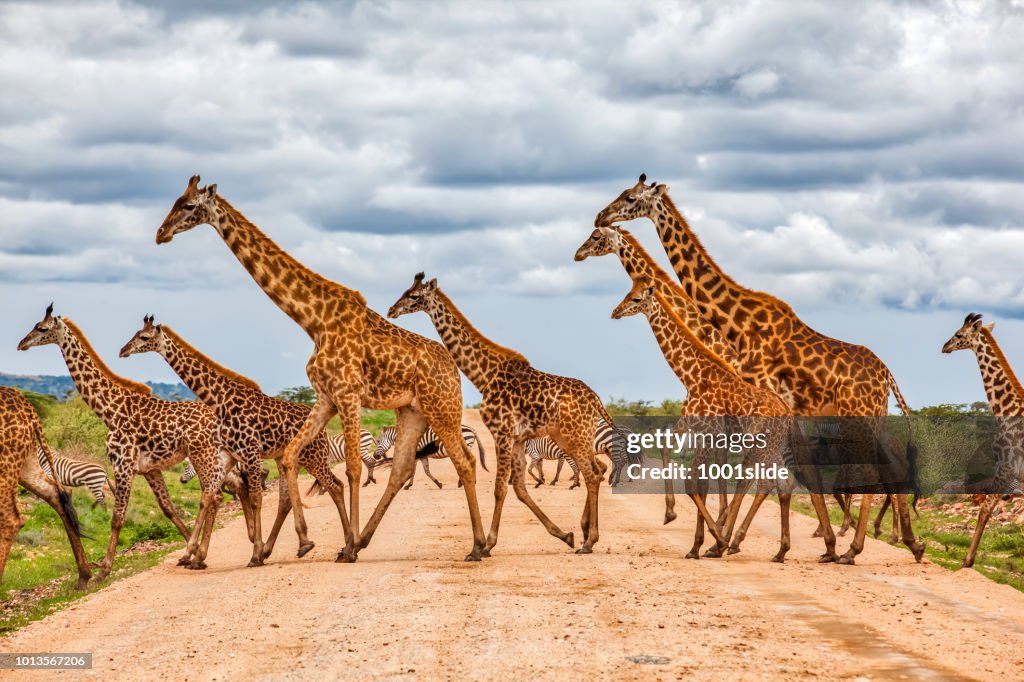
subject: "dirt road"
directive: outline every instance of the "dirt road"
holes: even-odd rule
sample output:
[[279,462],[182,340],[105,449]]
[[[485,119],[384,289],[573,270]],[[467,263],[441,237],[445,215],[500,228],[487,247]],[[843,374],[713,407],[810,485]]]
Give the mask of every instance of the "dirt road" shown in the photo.
[[[214,535],[208,571],[197,573],[174,567],[174,560],[114,585],[1,641],[4,652],[94,652],[94,670],[66,672],[62,676],[172,680],[425,678],[492,679],[515,676],[679,679],[780,679],[1024,679],[1024,595],[967,570],[954,574],[931,564],[915,565],[908,553],[871,540],[855,567],[816,564],[822,545],[811,537],[815,522],[793,515],[794,545],[784,566],[767,562],[777,544],[778,508],[767,503],[739,555],[717,560],[684,561],[681,557],[690,544],[694,511],[689,500],[679,499],[680,520],[663,528],[660,497],[615,495],[602,488],[601,539],[593,556],[577,556],[550,536],[510,492],[494,557],[476,565],[461,562],[472,542],[464,498],[450,464],[439,461],[433,469],[446,486],[439,491],[420,473],[413,490],[401,493],[368,549],[353,566],[333,563],[342,533],[327,496],[311,499],[307,517],[317,548],[303,559],[294,558],[295,535],[287,530],[267,567],[245,569],[250,550],[240,518]],[[585,495],[560,485],[532,491],[543,508],[564,528],[577,527]],[[486,524],[492,505],[492,476],[481,471],[481,500]],[[493,463],[493,445],[474,414],[466,422],[478,428]],[[362,496],[367,519],[383,485]],[[50,680],[51,671],[16,676]]]

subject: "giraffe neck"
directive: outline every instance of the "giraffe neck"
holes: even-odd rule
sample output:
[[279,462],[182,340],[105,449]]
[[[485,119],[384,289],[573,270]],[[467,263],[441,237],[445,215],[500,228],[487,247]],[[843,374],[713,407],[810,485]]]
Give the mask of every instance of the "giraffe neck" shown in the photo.
[[286,252],[224,199],[218,196],[215,228],[234,255],[273,302],[306,331],[315,340],[322,330],[328,307],[350,303],[366,306],[362,295],[325,278],[309,269]]
[[109,428],[118,415],[120,408],[133,397],[152,395],[150,387],[126,379],[115,374],[108,368],[79,329],[70,320],[64,319],[67,330],[62,337],[60,347],[70,374],[80,395],[84,401]]
[[259,386],[254,382],[223,367],[206,356],[185,341],[166,325],[161,325],[165,340],[161,354],[186,386],[204,403],[215,408],[230,401],[240,392],[260,392]]
[[517,352],[494,343],[473,327],[446,295],[438,289],[431,305],[427,311],[437,331],[459,368],[481,393],[487,394],[502,366],[511,361],[518,361],[528,364],[525,358]]
[[709,358],[705,348],[697,346],[692,335],[686,334],[676,319],[659,304],[648,317],[652,331],[669,366],[691,394],[722,372],[724,368]]
[[752,309],[762,306],[757,294],[738,284],[721,269],[708,253],[685,219],[666,194],[654,205],[651,217],[673,269],[685,291],[705,317],[715,313],[716,326],[731,340],[745,332],[744,327],[736,321],[735,310],[737,306]]
[[991,332],[984,327],[981,331],[984,342],[974,347],[987,397],[994,416],[1024,416],[1024,389]]
[[741,365],[737,352],[726,340],[722,333],[707,321],[693,302],[663,271],[632,234],[623,232],[624,241],[618,253],[620,261],[633,282],[645,278],[655,281],[659,291],[687,327],[692,330],[711,351],[725,360],[736,369]]

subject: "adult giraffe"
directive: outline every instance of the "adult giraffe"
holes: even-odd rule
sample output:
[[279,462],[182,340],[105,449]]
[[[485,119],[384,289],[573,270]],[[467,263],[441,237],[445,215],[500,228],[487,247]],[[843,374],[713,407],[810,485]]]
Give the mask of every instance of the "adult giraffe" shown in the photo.
[[[888,394],[892,391],[904,415],[910,414],[893,376],[884,363],[868,348],[828,337],[813,330],[796,315],[788,304],[773,296],[740,286],[715,263],[668,195],[666,184],[647,183],[643,174],[637,183],[624,191],[595,217],[595,226],[605,226],[642,217],[652,220],[678,279],[703,316],[723,334],[742,358],[740,370],[744,379],[756,383],[769,376],[769,388],[790,398],[795,416],[837,415],[843,417],[882,417],[888,414]],[[870,511],[871,493],[864,494],[855,537],[848,552],[839,558],[841,563],[852,563],[863,547]],[[905,493],[895,497],[904,541],[919,562],[925,547],[913,536]],[[852,428],[867,428],[880,435],[881,419]],[[908,460],[914,457],[909,446]]]
[[[458,368],[442,345],[396,326],[369,308],[360,293],[323,277],[294,259],[216,192],[215,183],[200,189],[198,174],[190,179],[184,193],[177,199],[156,234],[157,244],[169,243],[174,236],[202,224],[211,225],[247,271],[273,302],[306,331],[315,345],[306,370],[318,398],[298,435],[288,444],[281,458],[297,530],[305,537],[306,526],[297,480],[299,452],[321,433],[333,414],[338,414],[343,425],[350,501],[350,530],[337,561],[355,562],[359,550],[366,546],[402,484],[412,475],[416,443],[429,424],[440,437],[463,481],[473,529],[473,548],[465,560],[480,560],[486,543],[475,490],[475,461],[461,437],[462,397]],[[362,533],[359,524],[361,407],[395,410],[398,432],[393,467],[384,493]]]

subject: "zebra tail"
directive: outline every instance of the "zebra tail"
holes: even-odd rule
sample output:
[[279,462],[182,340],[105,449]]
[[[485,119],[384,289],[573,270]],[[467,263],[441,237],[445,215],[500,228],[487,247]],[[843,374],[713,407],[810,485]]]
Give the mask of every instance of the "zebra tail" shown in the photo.
[[477,435],[476,442],[478,451],[478,455],[481,466],[485,471],[489,471],[486,465],[485,460],[485,452],[480,439]]

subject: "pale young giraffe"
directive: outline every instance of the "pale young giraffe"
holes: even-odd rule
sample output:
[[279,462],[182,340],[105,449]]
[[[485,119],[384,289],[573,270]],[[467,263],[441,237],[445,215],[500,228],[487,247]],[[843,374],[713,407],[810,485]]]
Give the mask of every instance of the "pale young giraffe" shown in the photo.
[[998,492],[988,494],[981,505],[975,530],[967,553],[963,561],[963,568],[973,565],[982,535],[995,506],[1002,495],[1024,492],[1024,389],[994,337],[993,332],[995,324],[983,325],[981,314],[971,313],[966,317],[962,327],[943,345],[942,352],[949,353],[959,350],[971,350],[975,353],[989,404],[998,426],[992,447],[995,463],[994,474],[991,489]]
[[45,442],[38,415],[32,405],[17,389],[0,386],[0,581],[3,576],[6,563],[13,542],[24,523],[17,506],[17,491],[19,484],[47,503],[55,510],[62,522],[69,540],[78,570],[76,589],[83,590],[92,576],[82,544],[78,518],[71,501],[71,495],[41,469],[37,453],[43,448],[48,456],[51,451]]
[[[107,426],[106,450],[112,464],[115,486],[110,539],[96,579],[103,580],[110,572],[131,493],[134,475],[142,475],[147,480],[162,510],[187,541],[187,549],[179,564],[195,569],[206,568],[205,560],[221,495],[221,487],[231,460],[217,452],[214,441],[214,419],[211,411],[199,402],[170,402],[154,397],[148,386],[120,377],[109,369],[81,331],[70,319],[52,315],[52,303],[43,317],[17,346],[19,350],[50,344],[59,346],[76,388],[86,403]],[[198,473],[202,491],[199,514],[190,533],[170,498],[162,472],[187,458],[192,461]]]
[[[847,343],[818,333],[803,322],[786,303],[773,296],[745,288],[733,280],[713,260],[668,195],[666,184],[647,183],[643,174],[638,182],[624,191],[595,217],[595,227],[645,217],[653,221],[673,268],[687,296],[694,302],[703,317],[719,330],[740,356],[740,374],[746,381],[769,388],[792,397],[792,407],[796,416],[833,415],[864,418],[856,420],[846,419],[844,428],[854,431],[847,441],[872,444],[881,440],[887,459],[880,468],[913,473],[914,450],[911,442],[905,454],[884,429],[882,418],[888,413],[888,396],[891,390],[905,416],[910,413],[889,368],[865,346]],[[864,494],[856,534],[849,550],[839,560],[850,565],[862,549],[870,517],[871,493]],[[895,496],[904,541],[919,562],[925,548],[913,535],[905,493]],[[855,461],[865,462],[862,452]]]
[[[463,481],[473,529],[473,547],[466,560],[480,560],[486,540],[477,503],[475,480],[475,461],[460,435],[462,408],[461,382],[455,362],[440,344],[393,325],[368,307],[361,293],[324,278],[295,260],[217,193],[215,183],[200,189],[198,176],[192,176],[183,195],[176,200],[156,235],[157,244],[170,242],[174,236],[202,224],[210,224],[265,293],[311,337],[315,350],[305,369],[318,399],[300,432],[286,448],[280,462],[285,472],[297,530],[304,536],[306,527],[297,480],[298,453],[322,432],[333,414],[339,415],[344,431],[350,501],[350,531],[338,560],[349,562],[356,560],[358,551],[366,546],[394,498],[413,471],[416,442],[429,424],[438,433]],[[393,466],[386,489],[365,527],[360,532],[359,517],[361,407],[395,410],[398,433]]]
[[[220,365],[196,349],[167,325],[153,323],[153,317],[145,317],[142,326],[119,352],[122,358],[138,353],[155,352],[163,357],[183,382],[215,414],[217,446],[241,466],[249,481],[262,481],[264,459],[278,460],[308,417],[311,407],[270,397],[264,394],[255,382]],[[252,509],[246,523],[253,546],[249,567],[260,566],[271,555],[280,529],[291,508],[285,480],[280,478],[277,516],[268,539],[264,544],[261,523],[262,485],[247,486],[248,499],[243,501],[243,506]],[[344,507],[343,484],[332,474],[329,448],[326,435],[321,433],[300,452],[298,463],[315,477],[320,489],[328,492],[337,508],[344,527],[348,521]],[[314,545],[305,535],[299,535],[298,557],[304,556]]]
[[[723,417],[737,417],[742,432],[753,439],[764,437],[764,448],[753,447],[746,450],[743,465],[747,467],[759,463],[784,465],[783,453],[791,430],[791,410],[775,392],[746,383],[729,364],[709,350],[674,311],[651,280],[639,279],[611,314],[614,319],[639,314],[645,315],[668,364],[687,390],[677,429],[684,429],[705,418],[711,432],[722,431]],[[744,495],[751,482],[748,478],[739,482],[728,512],[725,529],[719,529],[717,522],[711,518],[703,502],[705,494],[693,485],[689,494],[699,508],[694,543],[686,558],[698,559],[706,522],[718,544],[704,556],[718,557],[727,546],[729,553],[737,552],[751,522],[770,489],[777,491],[781,510],[781,530],[780,549],[771,561],[782,562],[790,547],[789,511],[793,479],[777,482],[760,481],[751,507],[736,537],[729,543]],[[822,495],[813,495],[813,502],[818,517],[827,523],[827,513]],[[833,536],[830,543],[826,538],[826,557],[835,560],[835,540]],[[696,461],[706,461],[707,453],[698,450]]]
[[599,536],[598,519],[598,493],[606,468],[594,452],[594,436],[600,421],[614,423],[596,394],[580,380],[548,374],[533,368],[523,356],[488,339],[474,327],[439,288],[435,279],[424,282],[424,273],[418,273],[411,287],[390,307],[388,314],[391,318],[420,311],[426,312],[461,370],[482,394],[481,417],[494,438],[499,462],[495,482],[495,505],[485,551],[488,555],[497,542],[501,513],[510,477],[516,495],[536,516],[551,535],[574,547],[574,533],[563,531],[549,519],[529,495],[524,479],[526,440],[549,435],[578,464],[587,488],[587,498],[581,520],[584,542],[576,553],[590,553]]

